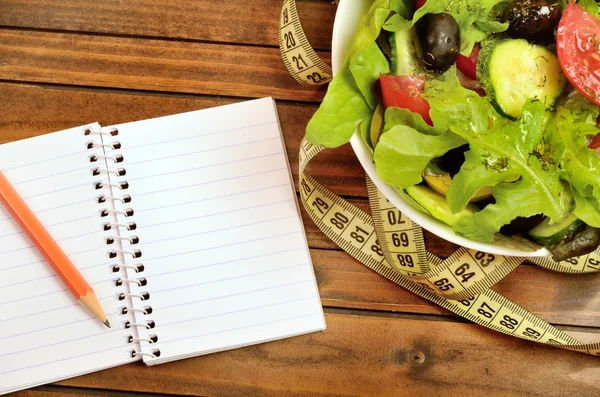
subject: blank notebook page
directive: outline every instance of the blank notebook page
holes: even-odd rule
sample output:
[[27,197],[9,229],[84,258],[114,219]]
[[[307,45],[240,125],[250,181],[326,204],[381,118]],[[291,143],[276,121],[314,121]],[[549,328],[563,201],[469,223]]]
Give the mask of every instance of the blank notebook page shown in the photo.
[[143,357],[148,364],[248,345],[324,329],[324,317],[273,100],[266,98],[189,113],[117,125],[127,175],[118,179],[128,181],[132,202],[124,205],[135,209],[136,234],[140,239],[141,259],[127,260],[131,264],[142,262],[147,285],[138,290],[150,292],[150,299],[138,305],[152,307],[152,315],[139,316],[138,323],[152,319],[155,329],[140,329],[140,338],[157,335],[159,342],[152,344],[142,343],[142,350],[148,354],[152,349],[160,349],[160,358]]
[[90,172],[89,153],[84,144],[91,139],[83,134],[85,128],[81,127],[0,146],[0,169],[77,267],[95,291],[114,328],[108,329],[76,301],[4,207],[0,203],[0,394],[133,361],[129,352],[133,346],[128,344],[117,313],[117,302],[113,274],[108,263],[107,250],[93,182],[103,178],[93,177]]

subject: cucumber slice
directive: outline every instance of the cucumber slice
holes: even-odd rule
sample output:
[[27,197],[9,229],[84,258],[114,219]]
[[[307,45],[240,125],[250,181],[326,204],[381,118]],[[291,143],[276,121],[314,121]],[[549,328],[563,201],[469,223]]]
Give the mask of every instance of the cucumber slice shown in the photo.
[[484,90],[499,112],[515,119],[520,117],[523,106],[528,99],[536,98],[545,104],[546,108],[551,108],[566,86],[566,80],[556,55],[543,46],[534,45],[522,39],[514,40],[507,40],[494,42],[484,46],[480,53],[477,68],[477,75]]
[[399,31],[390,34],[389,39],[391,47],[392,56],[391,63],[391,73],[395,75],[407,75],[409,76],[422,74],[423,70],[418,60],[420,49],[416,36],[416,28],[412,28]]
[[585,228],[586,224],[574,215],[572,213],[562,221],[550,225],[548,217],[540,224],[530,230],[528,234],[531,239],[540,244],[548,247],[558,243],[565,239],[571,238],[571,237]]
[[445,197],[437,193],[428,187],[423,185],[415,185],[403,190],[407,195],[424,209],[431,215],[437,219],[451,226],[453,226],[462,216],[475,214],[479,209],[475,205],[471,204],[467,205],[467,207],[454,215],[451,211]]

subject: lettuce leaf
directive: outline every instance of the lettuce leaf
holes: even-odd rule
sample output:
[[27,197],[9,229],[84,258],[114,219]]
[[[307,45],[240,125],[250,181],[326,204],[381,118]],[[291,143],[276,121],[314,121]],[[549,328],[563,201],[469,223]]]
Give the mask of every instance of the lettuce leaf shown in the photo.
[[461,46],[460,53],[466,56],[470,54],[475,43],[482,41],[491,34],[505,31],[508,27],[508,23],[502,23],[497,20],[499,16],[509,2],[508,0],[429,0],[420,9],[416,10],[411,21],[398,14],[393,15],[384,25],[384,29],[395,32],[396,31],[408,29],[417,23],[421,18],[427,14],[432,14],[447,13],[453,16],[459,26]]
[[363,138],[368,132],[369,124],[377,102],[372,89],[380,73],[389,73],[389,64],[375,42],[384,23],[390,13],[390,0],[376,0],[361,21],[345,62],[330,84],[324,99],[319,108],[307,125],[306,137],[309,142],[327,147],[337,147],[348,142],[359,124]]
[[599,108],[588,101],[578,91],[573,91],[557,105],[556,115],[549,126],[545,137],[546,155],[558,168],[560,178],[568,183],[575,192],[576,204],[575,213],[578,217],[591,226],[600,227],[600,213],[598,209],[600,201],[600,159],[595,151],[587,148],[587,137],[597,135],[596,120],[600,112]]
[[359,124],[364,120],[368,118],[372,111],[363,97],[354,80],[349,68],[349,61],[347,60],[329,86],[327,94],[320,106],[309,122],[306,129],[306,139],[311,143],[328,147],[337,147],[348,142]]
[[[576,2],[589,13],[595,17],[599,19],[600,19],[600,3],[595,1],[596,0],[577,0]],[[561,2],[564,10],[567,4],[567,0],[564,0]]]
[[499,115],[488,100],[471,91],[461,87],[456,77],[456,70],[452,68],[439,80],[430,80],[426,85],[425,95],[431,104],[431,115],[434,125],[446,119],[452,132],[462,137],[469,143],[470,149],[465,155],[466,159],[459,172],[454,178],[447,195],[447,199],[451,209],[455,213],[463,209],[478,190],[487,186],[493,186],[494,204],[489,204],[481,211],[471,216],[462,217],[453,228],[457,233],[477,241],[492,242],[495,234],[503,226],[519,216],[526,217],[543,213],[555,222],[564,219],[571,210],[572,198],[569,190],[561,183],[556,165],[544,162],[535,154],[543,135],[544,105],[538,101],[528,101],[524,107],[521,118],[516,121],[512,121]]
[[374,151],[374,159],[378,176],[386,183],[402,188],[410,187],[421,182],[423,170],[432,159],[441,156],[450,150],[466,143],[464,139],[448,130],[440,135],[426,135],[409,126],[403,125],[396,125],[389,130],[383,133]]
[[590,226],[600,228],[600,203],[596,199],[579,195],[577,191],[573,191],[576,205],[573,214]]
[[441,122],[433,126],[428,125],[423,119],[421,115],[417,113],[414,113],[407,109],[395,107],[390,107],[385,110],[384,127],[384,133],[398,125],[405,125],[413,128],[422,133],[429,135],[439,135],[447,130],[447,122]]

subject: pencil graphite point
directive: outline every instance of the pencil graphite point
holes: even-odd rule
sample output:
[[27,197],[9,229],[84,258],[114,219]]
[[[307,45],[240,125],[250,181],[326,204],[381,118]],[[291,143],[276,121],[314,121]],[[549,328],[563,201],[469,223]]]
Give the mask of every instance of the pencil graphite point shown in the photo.
[[107,320],[103,322],[105,323],[104,324],[109,328],[111,328],[111,326],[108,320]]

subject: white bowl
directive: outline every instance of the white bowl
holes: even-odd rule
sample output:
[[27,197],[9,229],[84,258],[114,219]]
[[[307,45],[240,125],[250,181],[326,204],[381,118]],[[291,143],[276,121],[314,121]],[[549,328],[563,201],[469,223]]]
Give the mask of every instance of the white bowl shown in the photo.
[[[508,238],[489,244],[478,242],[456,235],[450,227],[444,223],[423,212],[412,205],[392,187],[383,182],[378,178],[370,149],[362,139],[358,130],[351,139],[351,144],[360,162],[367,173],[379,189],[394,205],[411,219],[422,227],[442,238],[459,245],[469,248],[490,253],[509,256],[550,256],[549,251],[544,248],[540,249],[532,245]],[[338,7],[334,23],[332,42],[332,68],[335,75],[344,62],[346,56],[358,25],[362,17],[368,10],[372,1],[364,0],[341,0]]]

